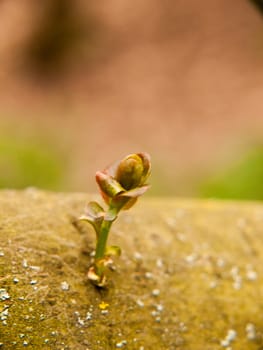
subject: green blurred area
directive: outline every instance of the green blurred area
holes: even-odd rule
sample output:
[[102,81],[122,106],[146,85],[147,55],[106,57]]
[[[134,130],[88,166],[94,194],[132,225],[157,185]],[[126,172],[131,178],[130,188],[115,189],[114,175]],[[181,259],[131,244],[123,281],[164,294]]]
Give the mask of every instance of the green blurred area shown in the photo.
[[[194,178],[192,174],[185,174],[184,178],[175,179],[168,176],[166,171],[156,165],[156,170],[153,165],[153,171],[151,183],[153,195],[176,196],[183,196],[245,200],[263,200],[263,146],[254,146],[238,152],[230,151],[231,161],[221,163],[215,159],[216,166],[207,174],[200,177]],[[73,163],[74,153],[67,157],[60,149],[59,145],[62,141],[57,137],[55,143],[49,135],[39,135],[35,132],[30,136],[22,136],[6,133],[0,136],[0,188],[5,188],[20,189],[28,187],[37,187],[45,189],[57,191],[78,188],[79,184],[69,182],[70,176],[68,164]],[[89,177],[93,179],[94,175],[92,172]]]
[[248,150],[241,154],[237,155],[236,159],[232,160],[230,164],[226,165],[214,172],[214,174],[202,181],[200,188],[200,192],[201,196],[228,199],[234,199],[241,200],[239,199],[256,200],[263,200],[263,146],[257,146]]
[[66,159],[51,141],[42,137],[25,137],[21,138],[16,135],[2,135],[0,138],[0,188],[12,188],[19,189],[32,186],[53,190],[58,190],[62,189],[66,181]]

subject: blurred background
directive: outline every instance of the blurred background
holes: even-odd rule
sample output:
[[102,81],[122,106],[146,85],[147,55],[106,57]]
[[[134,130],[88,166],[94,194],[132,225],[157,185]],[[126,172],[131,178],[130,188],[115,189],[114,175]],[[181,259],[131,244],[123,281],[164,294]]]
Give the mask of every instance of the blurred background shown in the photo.
[[122,0],[93,1],[77,0],[48,0],[41,2],[30,0],[2,0],[0,4],[0,188],[23,188],[31,186],[60,191],[79,191],[92,192],[96,190],[94,175],[96,171],[129,153],[145,151],[151,154],[153,166],[151,195],[213,197],[263,200],[263,1],[241,0],[205,0],[201,2],[193,0],[134,1]]

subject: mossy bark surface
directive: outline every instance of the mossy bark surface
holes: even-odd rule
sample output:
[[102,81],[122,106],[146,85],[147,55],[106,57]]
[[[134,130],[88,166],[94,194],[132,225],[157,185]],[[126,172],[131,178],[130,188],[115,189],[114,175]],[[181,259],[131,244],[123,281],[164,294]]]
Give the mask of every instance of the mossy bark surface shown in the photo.
[[116,259],[116,269],[111,272],[109,288],[103,290],[97,289],[87,281],[86,276],[95,246],[95,234],[89,224],[76,222],[77,217],[82,214],[86,203],[91,200],[98,200],[97,196],[81,194],[56,194],[31,189],[24,191],[1,191],[0,196],[0,349],[105,350],[119,348],[137,350],[156,349],[160,350],[243,349],[259,350],[263,347],[263,206],[259,203],[241,203],[206,200],[152,199],[143,198],[129,211],[121,212],[110,233],[110,243],[122,247],[122,256]]

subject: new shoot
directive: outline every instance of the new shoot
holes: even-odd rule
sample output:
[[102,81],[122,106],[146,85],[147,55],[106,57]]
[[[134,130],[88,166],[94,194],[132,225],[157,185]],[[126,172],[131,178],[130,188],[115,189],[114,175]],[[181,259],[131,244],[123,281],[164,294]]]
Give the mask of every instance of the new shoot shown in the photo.
[[88,222],[93,226],[96,234],[96,246],[94,262],[89,269],[87,276],[89,280],[99,287],[105,287],[107,284],[107,270],[113,262],[112,257],[121,255],[121,248],[117,246],[107,246],[108,235],[112,225],[121,210],[126,210],[132,207],[140,196],[148,190],[149,186],[146,182],[150,174],[151,169],[150,156],[146,153],[138,153],[126,156],[125,158],[102,171],[96,172],[96,180],[100,190],[101,195],[106,204],[106,210],[98,203],[93,201],[88,204],[85,213],[78,219]]

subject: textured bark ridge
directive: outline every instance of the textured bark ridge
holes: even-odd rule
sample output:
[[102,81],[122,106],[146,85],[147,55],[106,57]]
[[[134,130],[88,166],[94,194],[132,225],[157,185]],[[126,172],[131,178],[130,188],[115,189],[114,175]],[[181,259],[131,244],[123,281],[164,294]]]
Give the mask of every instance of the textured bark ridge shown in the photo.
[[0,349],[106,350],[119,348],[135,350],[156,349],[160,350],[243,349],[262,349],[263,342],[263,205],[255,203],[244,203],[172,199],[141,199],[137,205],[128,212],[122,212],[113,226],[109,243],[119,245],[124,253],[116,261],[116,269],[111,272],[109,289],[98,290],[85,279],[95,242],[95,234],[86,223],[78,224],[75,219],[83,212],[85,204],[91,200],[99,200],[96,196],[81,194],[56,194],[31,189],[22,192],[4,191],[0,192]]

